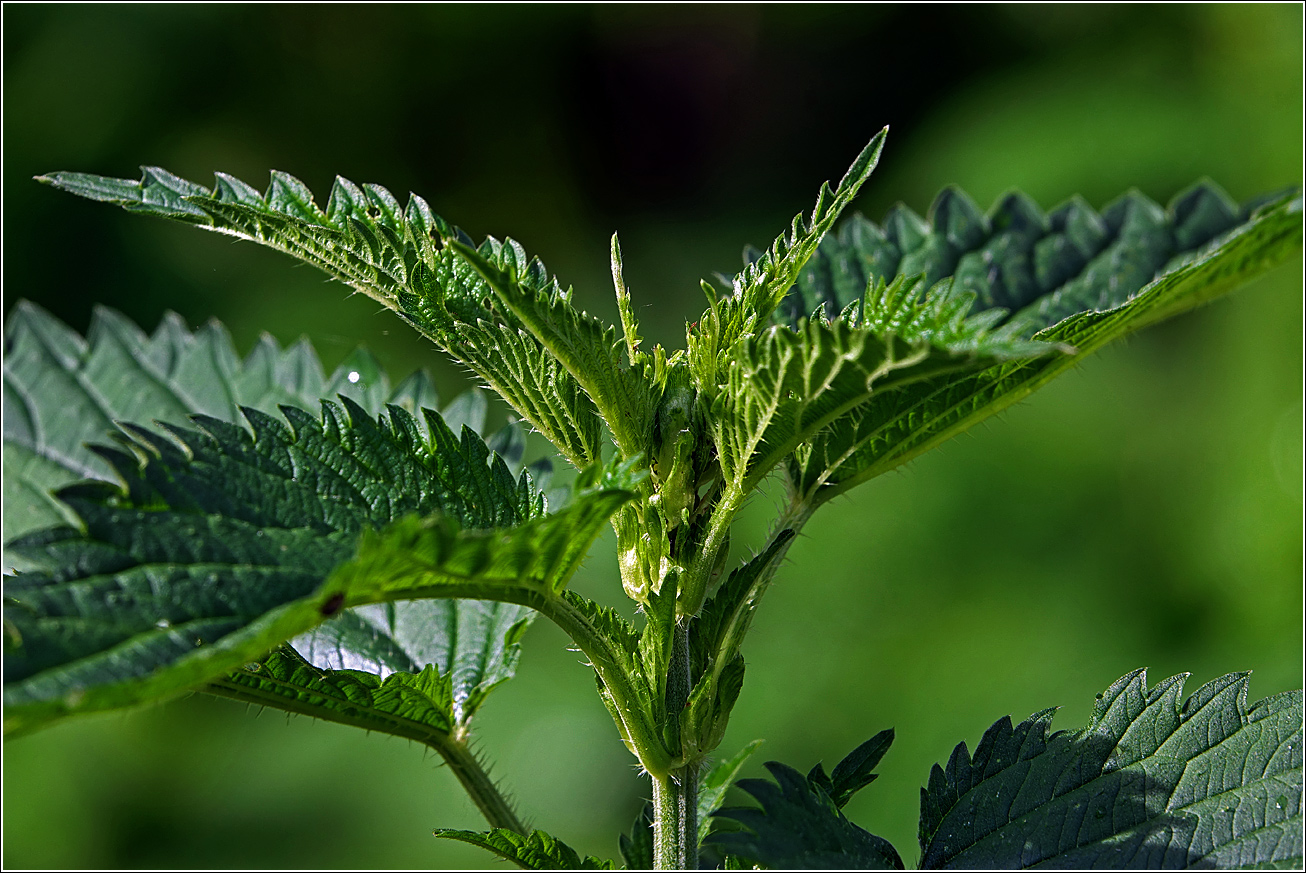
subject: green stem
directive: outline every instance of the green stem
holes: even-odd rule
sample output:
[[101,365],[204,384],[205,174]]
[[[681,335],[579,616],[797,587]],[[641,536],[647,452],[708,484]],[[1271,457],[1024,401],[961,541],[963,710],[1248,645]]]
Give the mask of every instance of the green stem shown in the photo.
[[697,811],[699,779],[697,763],[693,763],[662,778],[653,778],[654,824],[654,869],[694,870],[698,867]]
[[670,767],[670,758],[634,687],[635,678],[622,666],[620,654],[606,638],[594,628],[587,617],[564,597],[549,596],[532,587],[505,585],[489,588],[478,583],[457,584],[443,583],[427,591],[419,588],[407,589],[401,594],[405,600],[427,597],[488,599],[528,606],[552,621],[571,638],[587,657],[614,701],[623,736],[634,748],[642,766],[654,776],[665,775]]
[[505,797],[501,794],[480,763],[462,739],[456,740],[452,739],[436,748],[478,808],[492,827],[509,829],[524,836],[530,832],[518,818]]
[[[694,759],[663,777],[654,776],[654,865],[656,869],[697,869],[697,811],[699,784],[699,761]],[[676,735],[675,746],[680,753],[684,753],[683,743],[679,736],[681,716],[688,701],[692,678],[689,648],[689,625],[692,619],[684,617],[677,620],[673,631],[672,650],[667,681],[666,701],[667,721]]]
[[[371,729],[423,743],[436,751],[444,760],[492,827],[506,828],[523,835],[529,833],[467,745],[465,728],[457,728],[454,733],[448,733],[360,706],[352,716],[348,711],[335,711],[322,708],[287,694],[234,681],[228,676],[221,676],[211,681],[203,690],[211,694],[255,705],[270,706],[324,720]],[[262,682],[274,682],[264,671]]]

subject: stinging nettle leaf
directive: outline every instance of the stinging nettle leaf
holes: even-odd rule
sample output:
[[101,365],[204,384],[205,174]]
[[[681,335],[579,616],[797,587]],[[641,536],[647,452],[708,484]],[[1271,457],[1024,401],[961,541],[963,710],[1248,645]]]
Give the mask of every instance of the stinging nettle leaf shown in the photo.
[[[408,672],[385,669],[382,674],[351,669],[319,669],[286,644],[263,659],[211,681],[203,690],[213,694],[418,741],[437,751],[492,825],[519,830],[525,829],[501,794],[488,785],[489,777],[467,743],[467,727],[476,706],[488,691],[511,676],[519,650],[520,631],[526,618],[501,637],[496,633],[501,627],[473,627],[459,638],[460,650],[435,653],[436,661]],[[514,605],[462,600],[412,601],[404,607],[430,606],[444,612],[501,608],[530,612]],[[359,647],[355,638],[340,653],[352,657],[357,651],[374,652],[377,646]],[[448,631],[434,624],[427,629],[433,639]],[[477,649],[488,649],[488,664],[477,658]],[[472,698],[465,694],[466,686],[475,681]],[[353,613],[346,611],[333,621],[345,620]],[[412,626],[412,610],[403,611]]]
[[438,829],[433,832],[437,838],[461,841],[483,848],[524,869],[548,870],[563,869],[606,870],[617,869],[611,860],[603,860],[590,856],[580,857],[576,851],[558,839],[541,830],[534,830],[527,836],[502,828],[496,828],[485,833],[450,829]]
[[118,421],[161,421],[184,426],[193,413],[230,421],[239,420],[242,405],[273,414],[280,403],[311,408],[321,397],[347,396],[374,415],[389,401],[413,414],[439,405],[428,376],[419,370],[392,391],[388,377],[366,349],[355,350],[328,376],[305,339],[283,350],[271,336],[264,334],[243,361],[236,353],[227,329],[214,320],[193,333],[175,313],[167,313],[152,335],[147,335],[115,310],[97,306],[86,340],[36,305],[21,300],[6,320],[4,367],[4,537],[6,541],[29,531],[74,521],[49,492],[85,478],[113,480],[113,468],[86,446],[103,441]]
[[647,801],[632,824],[631,834],[619,834],[619,848],[622,856],[626,863],[626,870],[654,870],[654,814],[652,801]]
[[601,425],[594,399],[604,404],[604,413],[629,413],[636,424],[651,413],[640,377],[606,366],[615,360],[615,331],[571,307],[570,298],[515,242],[489,239],[478,248],[413,194],[404,209],[385,188],[337,179],[324,212],[315,205],[308,189],[294,177],[275,171],[266,193],[220,173],[212,191],[156,168],[145,168],[139,182],[58,171],[37,179],[71,193],[231,235],[274,248],[313,265],[391,309],[460,362],[470,367],[579,468],[599,460]]
[[850,822],[820,784],[804,777],[797,770],[776,762],[766,762],[775,781],[752,779],[741,780],[736,784],[755,798],[762,807],[735,807],[722,809],[715,814],[743,825],[745,830],[713,833],[707,840],[708,845],[768,868],[801,869],[904,869],[901,859],[891,844]]
[[[115,311],[97,308],[87,341],[29,302],[19,302],[7,326],[6,403],[30,415],[5,416],[6,490],[5,505],[6,525],[26,529],[17,521],[50,504],[77,520],[49,491],[89,474],[112,480],[112,467],[86,445],[109,434],[108,419],[163,419],[179,425],[197,411],[230,421],[237,403],[270,412],[282,401],[307,406],[323,394],[348,396],[373,415],[388,402],[412,413],[439,406],[426,373],[417,371],[392,391],[386,374],[366,350],[355,350],[327,377],[310,346],[303,341],[284,351],[266,334],[242,362],[237,356],[224,329],[214,321],[194,334],[173,314],[166,315],[153,336],[147,336]],[[517,604],[462,599],[405,601],[347,609],[294,642],[300,652],[284,648],[205,687],[213,693],[417,739],[439,748],[448,759],[467,753],[449,745],[449,731],[464,728],[488,692],[511,675],[520,651],[518,639],[535,612]],[[475,388],[457,397],[441,414],[451,431],[484,428],[485,396]],[[525,441],[521,426],[510,424],[490,438],[489,445],[515,474],[520,468]],[[15,461],[24,451],[37,462],[50,458],[51,478],[22,477]],[[532,478],[542,488],[549,471],[547,463],[532,465]],[[36,434],[67,437],[56,445]],[[104,415],[84,415],[88,401]],[[425,420],[418,420],[423,435],[429,433]]]
[[644,380],[642,371],[622,366],[619,349],[622,344],[616,329],[571,306],[571,289],[564,293],[556,280],[549,277],[538,258],[527,263],[524,251],[511,239],[501,244],[491,238],[479,251],[451,237],[446,243],[473,266],[507,309],[513,313],[568,371],[592,398],[613,432],[615,440],[628,457],[644,451],[653,411],[652,385]]
[[396,673],[417,674],[432,665],[449,686],[447,707],[454,726],[463,730],[491,690],[513,676],[520,653],[519,639],[535,613],[519,604],[463,599],[432,599],[366,605],[348,610],[292,641],[293,648],[316,667],[339,671],[361,671],[385,680]]
[[842,809],[856,792],[870,784],[879,775],[872,772],[888,749],[895,737],[894,731],[889,729],[879,733],[850,753],[835,767],[831,775],[827,775],[822,764],[815,765],[808,775],[808,780],[824,789],[837,806]]
[[195,686],[252,660],[350,606],[422,596],[489,597],[531,606],[555,598],[608,515],[628,497],[621,468],[581,478],[582,493],[559,513],[545,517],[543,500],[525,474],[515,478],[468,428],[457,440],[436,414],[426,411],[427,431],[398,406],[377,420],[345,397],[341,407],[324,401],[321,421],[292,406],[281,408],[289,427],[255,410],[243,410],[254,432],[214,419],[196,416],[197,432],[166,425],[162,435],[127,424],[116,448],[98,449],[124,484],[86,483],[59,492],[86,529],[51,529],[9,544],[42,571],[13,577],[6,584],[7,641],[5,687],[7,729],[22,729],[72,712],[126,705]]
[[1000,361],[1032,358],[1064,351],[1053,344],[1029,341],[1009,327],[994,329],[991,317],[966,315],[972,296],[942,288],[926,293],[922,282],[901,277],[890,284],[881,282],[868,288],[863,299],[851,305],[847,314],[830,322],[820,316],[799,322],[795,330],[776,324],[757,337],[745,337],[732,350],[732,358],[714,404],[714,434],[725,480],[739,482],[744,492],[752,489],[772,468],[817,433],[866,402],[872,395],[957,372],[974,371]]
[[690,632],[690,662],[692,686],[688,700],[689,722],[700,725],[705,734],[688,738],[700,748],[711,750],[720,742],[742,684],[744,664],[740,649],[758,604],[795,535],[794,531],[786,529],[777,533],[766,549],[732,572],[705,606]]
[[763,740],[753,740],[733,756],[717,762],[700,778],[698,814],[699,831],[698,836],[700,844],[707,838],[715,821],[712,816],[721,806],[725,799],[729,789],[735,782],[740,771],[748,760],[762,744]]
[[294,712],[409,738],[442,749],[457,725],[451,716],[453,701],[449,672],[430,664],[415,672],[391,672],[383,678],[372,671],[320,669],[286,645],[261,660],[213,681],[205,690],[247,702],[256,702]]
[[767,251],[749,259],[744,270],[732,279],[730,295],[719,300],[708,285],[709,307],[687,332],[688,361],[698,390],[712,397],[720,378],[718,371],[728,362],[731,348],[740,338],[756,332],[771,316],[797,278],[800,271],[844,208],[849,204],[876,166],[887,134],[887,127],[876,134],[850,166],[834,191],[824,183],[811,216],[805,220],[801,214],[795,217],[789,232],[781,234]]
[[988,729],[973,755],[961,743],[944,768],[936,764],[921,795],[921,868],[1019,868],[1037,866],[1076,868],[1300,867],[1302,861],[1303,705],[1301,692],[1289,692],[1246,705],[1248,673],[1229,674],[1206,684],[1186,700],[1182,696],[1185,673],[1147,688],[1145,670],[1125,675],[1098,698],[1090,724],[1081,731],[1047,733],[1055,710],[1040,711],[1015,727],[1006,717]]
[[[897,466],[1014,403],[1111,340],[1220,296],[1301,250],[1303,201],[1297,191],[1238,208],[1211,183],[1200,183],[1177,196],[1165,210],[1133,191],[1096,213],[1078,198],[1044,216],[1023,194],[1008,195],[979,223],[965,218],[970,235],[957,233],[958,193],[936,202],[933,219],[946,211],[952,224],[930,225],[901,207],[891,213],[882,230],[857,215],[826,239],[776,314],[780,324],[792,324],[812,310],[830,318],[856,302],[866,284],[904,275],[904,270],[925,272],[925,282],[940,281],[931,291],[953,301],[972,299],[970,317],[1006,334],[1076,350],[1076,355],[1044,355],[1001,361],[975,371],[946,373],[879,393],[830,423],[787,462],[787,474],[793,488],[809,502],[820,503]],[[970,249],[955,248],[968,238]]]

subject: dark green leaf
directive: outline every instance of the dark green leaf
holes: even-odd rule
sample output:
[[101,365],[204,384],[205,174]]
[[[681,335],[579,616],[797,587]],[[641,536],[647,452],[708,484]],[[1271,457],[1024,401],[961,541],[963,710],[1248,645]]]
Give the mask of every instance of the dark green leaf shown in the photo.
[[[160,419],[182,425],[193,412],[230,420],[239,413],[233,402],[272,412],[278,403],[311,404],[322,394],[346,395],[372,414],[389,402],[411,412],[437,408],[436,394],[424,373],[414,374],[392,391],[385,373],[364,349],[356,350],[327,378],[306,341],[284,351],[266,335],[242,363],[223,328],[214,321],[197,334],[188,331],[177,316],[169,314],[150,338],[113,310],[97,309],[88,342],[33,305],[20,301],[7,326],[6,402],[31,415],[6,417],[5,525],[54,505],[75,521],[77,517],[46,492],[88,475],[112,480],[113,468],[86,445],[109,435],[111,419]],[[275,652],[252,673],[240,671],[208,688],[229,696],[417,738],[467,722],[489,689],[510,676],[520,650],[515,640],[535,613],[519,605],[475,600],[423,600],[350,608],[293,642],[316,668],[363,670],[375,674],[372,678],[290,667],[299,663],[293,652]],[[407,728],[392,725],[394,712],[366,718],[377,707],[341,707],[321,691],[330,674],[353,700],[395,673],[421,675],[433,663],[436,672],[418,683],[424,690],[402,693]],[[484,427],[485,396],[475,388],[452,401],[441,416],[452,430]],[[488,441],[512,472],[520,469],[525,440],[521,427],[509,424]],[[48,461],[52,476],[43,482],[23,474],[28,466],[9,463],[24,452],[35,462]],[[448,689],[431,699],[429,686],[437,677]],[[391,699],[399,693],[398,678],[385,686]],[[533,468],[538,483],[547,466]],[[309,683],[294,693],[299,679]],[[412,700],[433,700],[420,707]]]
[[328,377],[305,339],[284,350],[266,333],[244,359],[238,358],[226,329],[215,321],[192,333],[177,315],[168,313],[152,335],[147,335],[116,311],[97,306],[87,340],[32,303],[20,301],[6,320],[4,368],[4,540],[44,527],[74,521],[49,493],[83,478],[113,479],[112,467],[88,448],[87,443],[103,442],[117,421],[187,423],[191,414],[201,414],[236,422],[242,405],[273,414],[281,403],[311,408],[323,397],[346,396],[374,415],[389,402],[416,414],[422,408],[439,408],[435,392],[424,371],[416,373],[392,390],[383,369],[365,349],[357,349]]
[[1099,697],[1090,724],[1082,731],[1047,733],[1055,710],[1041,711],[1015,727],[1005,718],[990,727],[971,756],[964,743],[956,748],[946,767],[934,766],[922,798],[920,832],[923,868],[1156,868],[1301,866],[1303,855],[1302,801],[1303,785],[1303,705],[1301,692],[1284,693],[1247,706],[1247,674],[1230,674],[1210,682],[1184,701],[1182,674],[1147,689],[1145,670],[1124,676]]
[[168,426],[164,437],[128,424],[119,448],[99,450],[125,484],[121,489],[102,482],[72,486],[59,493],[85,526],[85,533],[65,528],[34,534],[10,545],[43,571],[12,578],[6,586],[6,643],[19,642],[5,657],[6,729],[20,729],[70,712],[126,705],[195,686],[252,660],[352,605],[424,597],[475,597],[535,605],[554,600],[609,514],[627,497],[623,468],[582,477],[578,498],[555,515],[543,516],[543,500],[525,474],[516,479],[468,428],[457,440],[437,415],[426,412],[427,432],[397,406],[376,420],[346,398],[343,408],[324,402],[321,422],[295,407],[282,407],[290,428],[255,410],[244,410],[254,433],[212,418],[196,417],[197,432]]
[[[206,689],[225,696],[412,739],[441,749],[455,726],[450,670],[431,664],[412,672],[389,671],[384,678],[371,671],[319,669],[286,645],[261,660],[213,681]],[[454,601],[431,601],[444,604]]]
[[641,809],[632,826],[631,834],[619,834],[619,846],[622,856],[626,862],[626,868],[632,870],[652,870],[654,866],[654,845],[653,804],[649,800]]
[[832,776],[826,774],[822,765],[818,763],[808,775],[809,781],[823,788],[839,808],[843,808],[853,795],[876,779],[878,774],[870,772],[876,767],[894,739],[894,731],[889,729],[879,733],[850,753],[835,767]]
[[823,789],[792,768],[776,762],[767,762],[766,766],[776,781],[757,779],[740,780],[736,785],[750,794],[761,804],[761,808],[743,807],[722,809],[715,815],[743,824],[747,830],[715,833],[708,837],[708,844],[767,868],[812,869],[904,869],[900,856],[888,842],[851,823]]
[[711,817],[721,806],[725,799],[729,789],[734,783],[742,767],[762,743],[762,740],[754,740],[732,757],[718,761],[700,778],[698,814],[700,844],[706,839],[714,821]]
[[436,837],[464,842],[481,847],[525,869],[549,870],[564,869],[609,870],[617,868],[612,861],[586,856],[582,859],[576,852],[560,840],[540,830],[535,830],[527,837],[503,828],[497,828],[484,833],[463,830],[441,829],[433,831]]
[[[467,724],[478,701],[491,687],[509,677],[517,656],[520,622],[504,634],[484,623],[467,628],[458,640],[475,642],[456,651],[433,652],[435,662],[409,672],[384,669],[383,674],[349,669],[318,669],[286,645],[261,660],[213,680],[204,690],[219,695],[422,742],[438,752],[492,825],[520,831],[523,827],[468,745]],[[405,605],[433,605],[446,613],[521,607],[472,601],[440,600]],[[432,638],[451,637],[447,628],[429,627]],[[482,648],[493,667],[477,660]],[[402,632],[391,628],[389,633],[402,638]],[[353,650],[342,650],[341,656],[353,655]],[[411,611],[399,614],[411,619]]]
[[976,316],[994,323],[1008,317],[1008,307],[1018,308],[1006,324],[1020,334],[1034,331],[1032,339],[1077,349],[1078,355],[1054,355],[1001,363],[976,372],[954,372],[878,393],[819,432],[788,464],[788,476],[799,493],[818,503],[899,465],[1022,398],[1109,341],[1228,292],[1301,250],[1303,201],[1296,195],[1250,210],[1235,210],[1219,190],[1204,184],[1178,196],[1166,211],[1133,192],[1107,207],[1100,216],[1076,199],[1045,217],[1026,199],[1015,194],[999,203],[986,219],[990,231],[973,235],[979,248],[956,248],[968,237],[939,226],[940,211],[947,212],[955,232],[958,194],[949,195],[947,210],[936,203],[933,228],[900,208],[889,216],[884,231],[856,216],[816,256],[776,317],[788,323],[816,307],[828,314],[857,299],[866,282],[910,270],[925,273],[927,282],[953,275],[953,295],[964,289],[976,294]]

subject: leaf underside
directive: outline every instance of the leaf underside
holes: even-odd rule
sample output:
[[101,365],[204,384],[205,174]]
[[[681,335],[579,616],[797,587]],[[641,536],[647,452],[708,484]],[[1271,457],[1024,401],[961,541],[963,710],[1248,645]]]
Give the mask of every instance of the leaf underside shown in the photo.
[[1014,325],[998,327],[985,314],[967,317],[968,297],[955,295],[946,288],[926,293],[924,284],[902,277],[891,284],[880,283],[871,287],[838,318],[802,320],[794,330],[778,324],[755,336],[744,336],[730,348],[730,360],[720,370],[724,380],[707,393],[711,399],[711,428],[724,478],[747,494],[773,468],[823,432],[855,416],[871,399],[916,385],[933,385],[952,374],[974,372],[1005,360],[1023,360],[1061,353],[1056,345],[1026,340]]
[[928,223],[902,205],[892,210],[881,227],[855,215],[824,240],[777,311],[776,323],[802,332],[801,320],[847,322],[870,283],[911,280],[959,306],[967,317],[1025,337],[1078,352],[998,360],[879,391],[805,442],[787,462],[787,475],[794,490],[816,504],[899,465],[1013,403],[1073,365],[1079,357],[1124,334],[1217,297],[1301,250],[1303,204],[1299,194],[1281,193],[1238,206],[1213,184],[1203,181],[1177,196],[1165,210],[1132,190],[1096,213],[1078,197],[1047,214],[1018,192],[1005,197],[985,216],[963,192],[948,188],[935,200]]
[[[113,420],[161,420],[180,426],[196,413],[230,421],[240,405],[275,413],[276,404],[311,405],[322,395],[348,397],[372,415],[391,403],[411,413],[438,406],[434,390],[424,372],[416,373],[392,391],[385,373],[365,348],[354,351],[328,378],[306,340],[284,351],[267,334],[242,362],[223,327],[214,321],[192,334],[176,314],[168,314],[150,337],[113,310],[97,308],[86,341],[35,305],[23,301],[13,311],[6,330],[6,408],[23,412],[5,417],[5,525],[19,532],[78,518],[49,493],[84,477],[113,480],[113,467],[89,447],[110,434]],[[400,601],[345,610],[288,645],[204,687],[213,693],[413,738],[438,747],[455,727],[464,727],[489,690],[512,675],[520,648],[517,640],[536,613],[520,605],[489,601],[443,600]],[[451,429],[483,430],[486,411],[485,395],[473,388],[444,407],[440,416]],[[520,427],[511,424],[489,440],[510,471],[519,472],[526,442]],[[532,466],[538,478],[547,479],[548,466]],[[172,622],[161,612],[154,621]]]
[[83,197],[118,204],[129,210],[183,222],[269,246],[315,266],[393,310],[458,361],[472,369],[579,468],[597,462],[602,445],[598,400],[605,414],[630,413],[634,426],[651,414],[638,385],[622,370],[614,330],[571,306],[571,295],[514,241],[489,238],[479,246],[435,213],[415,194],[403,208],[389,191],[374,184],[357,185],[338,176],[324,209],[317,206],[310,191],[296,178],[274,170],[265,193],[225,174],[217,174],[212,190],[154,167],[144,167],[140,181],[61,171],[38,180]]
[[[415,675],[432,662],[450,685],[448,718],[464,724],[490,687],[510,675],[525,611],[523,596],[555,596],[605,519],[626,494],[608,474],[557,514],[544,516],[544,500],[525,473],[517,476],[466,426],[457,438],[438,415],[425,410],[422,423],[395,405],[377,419],[346,397],[339,405],[324,401],[321,421],[291,405],[281,407],[287,424],[255,410],[242,409],[254,433],[212,417],[196,416],[190,429],[161,424],[161,433],[123,424],[116,446],[93,449],[123,483],[89,482],[64,488],[58,494],[85,529],[55,528],[22,537],[8,546],[38,571],[6,578],[5,730],[21,730],[72,712],[132,704],[215,680],[353,605],[421,596],[484,596],[505,586],[518,588],[514,604],[379,606],[367,613],[346,613],[327,629],[295,641],[321,668],[358,667]],[[437,642],[423,649],[416,641],[433,633]]]
[[1014,727],[1006,717],[988,730],[972,755],[960,744],[945,767],[934,766],[921,800],[921,868],[1020,868],[1031,867],[1140,869],[1301,867],[1303,856],[1302,693],[1283,693],[1247,706],[1247,674],[1230,674],[1208,683],[1186,700],[1182,696],[1184,674],[1147,688],[1145,670],[1124,676],[1100,696],[1088,726],[1081,731],[1047,733],[1055,710],[1042,711]]
[[391,672],[384,678],[371,671],[319,669],[287,644],[260,660],[212,680],[204,689],[210,693],[411,739],[439,749],[444,748],[457,724],[449,668],[432,663],[413,671]]

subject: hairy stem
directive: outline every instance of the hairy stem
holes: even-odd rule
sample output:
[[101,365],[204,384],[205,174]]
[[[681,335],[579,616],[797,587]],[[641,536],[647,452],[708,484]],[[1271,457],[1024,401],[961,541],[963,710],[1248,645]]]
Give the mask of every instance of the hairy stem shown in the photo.
[[513,809],[468,747],[464,739],[451,740],[435,747],[478,808],[492,827],[508,829],[526,836],[529,832],[516,815]]
[[426,592],[420,588],[406,589],[402,595],[405,600],[427,597],[486,599],[528,606],[552,621],[571,638],[587,657],[613,699],[624,738],[633,745],[642,766],[654,776],[664,775],[669,771],[670,758],[658,735],[649,715],[639,703],[639,697],[634,688],[635,678],[622,666],[620,656],[611,649],[612,644],[592,626],[588,618],[565,598],[547,595],[536,588],[516,585],[505,585],[492,588],[472,583],[465,585],[444,583]]
[[691,764],[653,781],[654,831],[654,869],[694,870],[698,867],[697,820],[697,809],[699,785],[698,763]]
[[[388,733],[417,741],[433,749],[441,756],[492,827],[506,828],[524,835],[529,833],[468,746],[464,727],[458,728],[452,734],[396,719],[385,729]],[[325,710],[291,696],[237,682],[225,675],[211,681],[203,690],[207,693],[254,705],[267,705],[329,721],[366,728],[375,727],[375,723],[364,717],[352,717],[346,712]],[[385,716],[373,710],[363,710],[371,717]],[[262,678],[264,682],[272,681],[265,673]]]
[[[699,783],[698,774],[699,762],[696,758],[662,778],[654,777],[654,866],[658,869],[697,869],[697,810]],[[666,704],[667,718],[676,733],[678,749],[683,755],[683,741],[679,739],[679,720],[688,701],[692,678],[689,651],[689,625],[692,619],[682,616],[676,623],[673,633],[673,644],[667,681]]]

